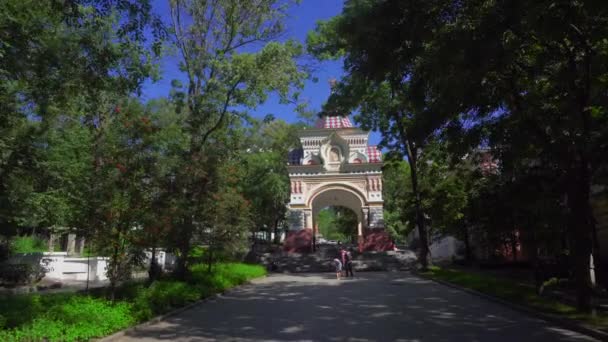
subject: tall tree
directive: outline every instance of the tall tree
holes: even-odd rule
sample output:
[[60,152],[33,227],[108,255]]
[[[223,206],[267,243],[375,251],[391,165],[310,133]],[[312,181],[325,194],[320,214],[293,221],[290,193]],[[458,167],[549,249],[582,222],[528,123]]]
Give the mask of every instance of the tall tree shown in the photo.
[[[365,12],[372,5],[364,0],[345,3],[343,14],[324,22],[319,23],[315,31],[310,33],[308,37],[309,51],[318,58],[344,58],[344,64],[347,74],[338,84],[325,107],[328,112],[348,112],[358,108],[360,113],[354,117],[364,128],[378,131],[383,135],[380,145],[406,159],[410,165],[410,180],[415,209],[414,220],[420,236],[419,259],[422,269],[427,269],[429,261],[428,235],[420,188],[420,176],[418,163],[428,139],[435,133],[436,123],[435,117],[424,115],[427,109],[426,98],[418,93],[412,93],[409,87],[409,79],[405,76],[408,72],[407,66],[396,60],[380,58],[380,46],[369,46],[375,43],[368,38],[383,34],[380,28],[369,25],[368,21],[379,24],[382,19],[378,17],[367,17],[376,13]],[[379,50],[373,52],[375,59],[368,58],[370,50]]]
[[[320,52],[347,51],[346,65],[353,70],[407,84],[407,92],[415,105],[423,110],[415,113],[433,123],[433,129],[447,128],[454,140],[478,144],[480,136],[491,146],[512,148],[521,158],[522,163],[538,162],[556,166],[561,173],[552,185],[562,193],[568,212],[568,230],[578,294],[578,307],[589,310],[591,292],[589,260],[593,245],[593,217],[589,201],[592,176],[605,160],[600,151],[605,148],[608,116],[606,111],[607,95],[605,91],[608,71],[608,46],[605,39],[608,33],[608,4],[600,1],[573,1],[569,2],[541,1],[402,1],[394,0],[376,1],[355,0],[346,2],[343,14],[320,27],[320,31],[334,32],[317,39]],[[399,73],[390,73],[378,65],[396,67]],[[524,133],[525,140],[517,140],[514,132]]]
[[286,212],[286,205],[289,200],[289,181],[287,169],[288,153],[291,149],[297,147],[299,143],[296,133],[298,126],[288,124],[284,121],[275,119],[271,116],[267,116],[264,120],[252,120],[243,146],[244,151],[241,155],[246,171],[243,179],[245,195],[251,202],[253,217],[256,229],[263,229],[269,233],[273,233],[277,239],[279,226],[284,222]]
[[46,1],[41,3],[36,1],[9,1],[0,3],[0,108],[0,224],[4,234],[17,224],[14,217],[24,196],[30,196],[21,191],[22,187],[10,182],[19,174],[26,174],[36,169],[35,148],[48,143],[40,138],[48,129],[56,127],[55,120],[74,118],[78,123],[85,114],[92,126],[100,126],[103,122],[93,114],[100,111],[111,112],[107,103],[100,103],[101,99],[126,95],[138,90],[144,79],[150,76],[153,70],[154,50],[158,51],[158,41],[150,42],[143,33],[150,28],[156,38],[162,36],[158,22],[151,13],[149,2],[144,0],[118,0]]
[[[300,53],[301,47],[292,41],[281,43],[275,41],[283,31],[283,20],[290,1],[244,1],[228,0],[206,1],[172,0],[170,4],[173,29],[173,40],[181,55],[180,67],[188,79],[184,90],[188,116],[187,125],[191,143],[185,153],[187,163],[201,169],[213,167],[213,160],[207,160],[206,150],[217,141],[216,135],[245,114],[242,110],[265,101],[268,92],[275,91],[284,99],[288,98],[294,85],[301,85],[302,78],[306,76],[297,66],[295,59]],[[181,227],[179,248],[183,257],[178,261],[178,274],[184,275],[191,238],[196,231],[195,222],[203,222],[200,209],[201,199],[209,195],[210,178],[206,172],[181,174],[184,202],[190,210],[184,212]]]
[[413,206],[411,193],[409,164],[401,159],[393,160],[390,159],[390,154],[386,154],[384,158],[383,175],[383,185],[384,213],[385,227],[396,241],[402,241],[407,234],[413,229],[413,215],[411,215]]

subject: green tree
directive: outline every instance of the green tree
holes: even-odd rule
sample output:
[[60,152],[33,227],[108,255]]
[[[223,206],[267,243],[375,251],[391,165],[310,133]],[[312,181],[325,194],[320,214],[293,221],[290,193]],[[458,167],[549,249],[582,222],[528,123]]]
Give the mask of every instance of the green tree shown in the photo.
[[275,119],[267,116],[264,120],[253,120],[244,141],[242,157],[245,170],[243,178],[245,196],[251,201],[252,211],[256,230],[263,229],[268,232],[274,232],[275,240],[279,238],[278,230],[280,225],[284,222],[286,213],[286,205],[289,200],[289,181],[287,169],[288,155],[289,150],[298,146],[299,142],[296,134],[297,126],[288,124],[284,121]]
[[190,144],[184,155],[187,163],[202,169],[197,173],[182,174],[183,179],[180,189],[184,195],[184,212],[178,235],[182,237],[177,246],[182,256],[178,263],[178,274],[184,275],[192,237],[196,234],[196,222],[204,223],[200,206],[204,197],[209,196],[213,179],[207,176],[215,171],[202,172],[205,168],[214,167],[213,161],[204,153],[222,138],[218,136],[243,116],[242,108],[253,107],[266,100],[268,92],[275,91],[286,101],[295,86],[300,86],[305,75],[296,64],[295,59],[300,53],[301,47],[292,41],[281,43],[275,41],[283,31],[283,21],[289,1],[244,1],[226,0],[209,2],[175,0],[170,2],[173,28],[173,40],[182,58],[180,67],[188,79],[183,91],[188,117],[186,124],[190,138]]
[[[379,146],[384,147],[406,159],[410,165],[410,182],[415,211],[414,216],[420,239],[419,250],[419,259],[422,269],[426,269],[429,263],[428,235],[420,188],[421,178],[418,164],[426,144],[436,131],[435,120],[430,116],[425,115],[427,108],[426,99],[421,93],[413,93],[409,87],[408,68],[397,59],[385,59],[378,55],[385,53],[383,45],[376,45],[368,38],[386,33],[381,32],[382,27],[374,27],[372,23],[380,24],[384,19],[369,9],[373,7],[373,2],[365,1],[346,2],[342,14],[327,21],[318,23],[316,30],[310,33],[307,40],[309,51],[319,59],[343,58],[346,75],[340,80],[325,107],[327,112],[349,112],[357,108],[359,113],[354,118],[366,129],[378,131],[383,135]],[[378,59],[367,58],[371,54]]]
[[[42,174],[33,173],[44,163],[53,163],[52,168],[57,167],[57,156],[45,157],[45,151],[52,153],[56,147],[42,148],[54,142],[53,134],[43,135],[50,129],[65,126],[64,121],[82,122],[82,116],[108,107],[99,106],[100,100],[108,94],[125,95],[137,90],[145,78],[149,77],[153,70],[154,50],[158,51],[159,43],[147,40],[143,32],[151,28],[155,38],[160,38],[162,34],[157,21],[151,14],[148,0],[81,1],[60,2],[14,1],[10,0],[0,3],[0,128],[0,225],[3,234],[11,234],[17,225],[37,223],[32,221],[20,222],[18,216],[23,217],[31,210],[32,217],[41,224],[57,225],[75,220],[75,215],[66,191],[60,190],[74,175],[63,175],[52,169],[51,184],[46,184]],[[91,116],[89,122],[92,126],[100,125],[101,121]]]
[[80,229],[87,220],[87,216],[90,210],[89,203],[83,199],[88,197],[88,188],[93,180],[93,160],[90,148],[92,139],[89,132],[79,121],[67,116],[59,116],[51,128],[39,138],[41,142],[36,144],[37,148],[33,151],[36,164],[29,172],[33,187],[26,192],[22,197],[24,201],[20,214],[22,226],[48,229],[52,242],[53,234],[73,231]]
[[96,173],[100,198],[98,210],[105,215],[94,233],[101,250],[110,257],[107,274],[112,288],[120,281],[130,278],[132,267],[143,264],[143,248],[148,247],[141,243],[141,233],[154,218],[149,216],[153,213],[153,205],[157,195],[154,182],[155,168],[157,164],[153,154],[157,143],[155,134],[159,129],[156,123],[148,116],[143,107],[137,100],[123,102],[120,111],[107,123],[101,148],[102,164],[96,167]]
[[317,215],[317,221],[320,233],[324,239],[349,243],[353,243],[356,241],[358,220],[356,214],[350,209],[338,206],[322,209]]
[[238,171],[236,165],[225,165],[222,169],[221,183],[216,190],[211,196],[212,200],[207,207],[208,212],[206,214],[207,218],[202,229],[202,240],[208,247],[207,261],[208,265],[208,270],[210,271],[216,255],[220,253],[224,255],[236,256],[245,254],[247,240],[254,224],[252,217],[251,202],[243,195],[241,187],[237,184],[240,180],[236,174]]
[[[424,153],[420,155],[419,166],[420,181],[419,188],[422,199],[422,208],[429,226],[429,234],[450,234],[456,236],[464,241],[470,254],[468,243],[468,233],[465,222],[465,214],[468,200],[467,183],[473,176],[466,172],[465,166],[466,162],[460,161],[454,164],[444,142],[439,139],[428,140]],[[414,229],[414,221],[410,218],[415,216],[416,207],[409,180],[409,164],[401,159],[391,160],[388,154],[383,171],[385,208],[385,221],[388,228],[393,234],[402,236]]]
[[385,156],[383,171],[383,190],[385,227],[395,240],[401,240],[413,229],[414,229],[410,215],[413,202],[411,201],[410,174],[409,165],[406,161],[400,160],[391,160],[390,156]]
[[[433,131],[444,127],[450,134],[452,141],[478,144],[481,138],[491,146],[513,150],[522,164],[536,162],[551,165],[562,172],[553,184],[567,198],[569,238],[578,292],[578,306],[582,309],[589,309],[591,289],[588,263],[593,245],[593,217],[589,202],[591,180],[598,167],[605,162],[600,151],[606,140],[606,78],[608,46],[606,42],[608,7],[605,3],[596,1],[555,2],[551,1],[486,2],[482,1],[347,1],[343,14],[319,27],[320,34],[314,37],[318,53],[347,52],[346,64],[349,70],[363,70],[372,80],[385,79],[407,86],[407,95],[416,109],[416,117],[423,117]],[[388,74],[385,66],[396,67],[399,72]]]

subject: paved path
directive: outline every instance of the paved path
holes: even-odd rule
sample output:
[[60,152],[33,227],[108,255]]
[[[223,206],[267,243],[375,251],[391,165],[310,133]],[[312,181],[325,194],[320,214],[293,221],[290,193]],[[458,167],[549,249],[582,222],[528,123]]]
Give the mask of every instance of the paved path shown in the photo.
[[403,273],[361,273],[353,280],[335,281],[330,274],[274,275],[237,289],[222,297],[202,304],[163,321],[129,333],[118,340],[122,341],[489,341],[493,342],[504,341],[514,342],[525,341],[595,341],[590,338],[558,327],[472,295]]

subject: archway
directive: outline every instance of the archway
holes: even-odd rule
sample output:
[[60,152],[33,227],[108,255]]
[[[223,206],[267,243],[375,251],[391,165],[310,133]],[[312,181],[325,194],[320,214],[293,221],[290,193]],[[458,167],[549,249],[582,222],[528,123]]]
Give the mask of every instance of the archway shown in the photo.
[[319,235],[319,226],[317,221],[320,211],[327,208],[345,208],[351,211],[354,215],[356,220],[354,229],[357,243],[361,242],[363,238],[363,231],[364,221],[363,208],[365,205],[365,197],[357,190],[341,184],[329,184],[321,188],[310,196],[309,206],[312,210],[313,228],[312,236],[313,242],[312,250],[315,250]]
[[359,220],[355,212],[348,208],[340,206],[332,206],[321,209],[313,218],[315,231],[315,236],[317,245],[324,244],[336,244],[351,245],[358,242],[358,226]]
[[382,167],[381,154],[376,146],[368,145],[369,133],[352,126],[351,122],[346,115],[330,116],[324,115],[314,128],[305,129],[299,132],[301,148],[292,150],[289,155],[289,164],[288,168],[291,185],[290,201],[288,205],[287,230],[283,244],[284,252],[309,252],[314,250],[317,232],[315,220],[320,210],[327,207],[340,206],[350,209],[357,216],[357,240],[360,250],[387,250],[391,240],[384,229],[382,185]]

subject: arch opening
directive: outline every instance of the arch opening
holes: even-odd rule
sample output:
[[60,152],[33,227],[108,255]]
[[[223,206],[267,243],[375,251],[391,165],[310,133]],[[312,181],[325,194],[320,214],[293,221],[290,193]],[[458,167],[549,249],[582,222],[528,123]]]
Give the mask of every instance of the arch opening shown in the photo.
[[338,243],[347,244],[353,244],[357,243],[357,238],[358,232],[357,228],[359,221],[357,214],[351,209],[341,206],[329,206],[331,207],[321,208],[313,219],[317,227],[316,234],[317,241],[320,245],[325,243],[332,244]]
[[321,189],[311,197],[309,203],[312,213],[313,229],[312,234],[314,250],[317,243],[348,243],[355,244],[361,241],[363,233],[364,221],[363,208],[365,204],[365,198],[355,189],[339,184],[332,184]]

